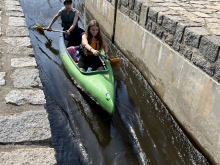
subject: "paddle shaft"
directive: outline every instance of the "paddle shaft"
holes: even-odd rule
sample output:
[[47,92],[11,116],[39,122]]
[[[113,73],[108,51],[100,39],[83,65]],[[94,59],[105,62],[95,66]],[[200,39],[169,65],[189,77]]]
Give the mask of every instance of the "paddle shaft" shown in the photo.
[[[50,29],[50,30],[47,31],[59,32],[64,33],[67,31],[63,31]],[[45,30],[48,30],[44,28],[42,28]]]
[[106,70],[105,62],[104,61],[101,56],[102,55],[98,55],[98,56],[100,59],[102,63],[105,70]]

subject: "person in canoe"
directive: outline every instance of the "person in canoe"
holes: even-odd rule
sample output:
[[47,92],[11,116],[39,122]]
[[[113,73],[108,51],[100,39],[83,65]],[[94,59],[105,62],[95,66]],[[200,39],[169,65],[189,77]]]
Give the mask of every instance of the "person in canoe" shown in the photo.
[[62,9],[58,11],[58,12],[53,18],[51,22],[47,28],[47,29],[49,32],[53,24],[58,18],[60,15],[61,17],[63,30],[65,31],[64,38],[65,44],[67,48],[69,43],[69,42],[71,38],[81,38],[81,31],[79,27],[78,28],[79,13],[80,15],[79,11],[73,8],[72,7],[72,0],[64,0],[63,3],[64,3],[64,7],[60,8]]
[[82,38],[82,45],[86,46],[85,47],[85,49],[84,54],[82,54],[79,60],[78,66],[82,71],[86,71],[90,66],[92,69],[92,71],[99,70],[104,70],[103,64],[102,63],[99,57],[100,51],[102,49],[104,50],[105,54],[105,58],[108,59],[108,47],[106,43],[104,42],[99,25],[99,23],[95,20],[91,20],[88,25],[85,33],[83,33]]

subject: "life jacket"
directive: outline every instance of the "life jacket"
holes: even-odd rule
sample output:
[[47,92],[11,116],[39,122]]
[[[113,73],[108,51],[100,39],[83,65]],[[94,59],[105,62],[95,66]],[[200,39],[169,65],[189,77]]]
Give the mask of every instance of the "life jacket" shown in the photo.
[[[65,11],[65,7],[62,7],[61,10],[61,14],[62,26],[64,31],[67,30],[72,26],[76,11],[78,10],[74,9],[67,14],[66,9]],[[74,30],[77,29],[78,29],[78,22],[77,22],[75,27]]]
[[[93,40],[92,38],[90,46],[94,49],[96,50],[100,50],[101,49],[99,45],[99,40]],[[92,55],[93,53],[88,51],[88,55]]]

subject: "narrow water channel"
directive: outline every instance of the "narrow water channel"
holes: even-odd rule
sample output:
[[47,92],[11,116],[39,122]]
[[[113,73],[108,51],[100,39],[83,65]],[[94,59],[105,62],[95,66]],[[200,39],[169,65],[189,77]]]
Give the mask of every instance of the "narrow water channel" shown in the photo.
[[[152,165],[162,164],[166,165],[176,164],[180,165],[199,164],[210,164],[208,160],[202,155],[190,141],[175,121],[168,111],[140,73],[112,43],[106,37],[105,39],[109,45],[111,58],[116,57],[120,59],[119,63],[113,66],[113,70],[115,79],[116,103],[116,110],[113,116],[107,114],[95,103],[86,95],[75,86],[68,75],[59,57],[59,33],[53,32],[45,32],[45,35],[40,35],[33,27],[36,23],[46,28],[49,24],[53,17],[63,5],[61,0],[20,0],[25,16],[36,58],[47,101],[46,107],[48,112],[52,131],[53,143],[56,153],[56,158],[59,165],[67,164],[74,165],[83,164],[106,165],[143,165],[147,164]],[[80,0],[73,0],[75,6],[81,13],[81,26],[85,25],[88,21],[92,19],[82,5]],[[60,21],[57,21],[52,28],[57,30],[61,30]]]

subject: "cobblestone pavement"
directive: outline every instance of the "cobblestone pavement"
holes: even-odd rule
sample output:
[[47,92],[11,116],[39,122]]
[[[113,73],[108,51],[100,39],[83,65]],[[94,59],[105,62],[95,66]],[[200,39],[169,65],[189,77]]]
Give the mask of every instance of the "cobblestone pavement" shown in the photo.
[[[179,15],[185,20],[187,20],[192,23],[200,23],[200,25],[204,26],[208,31],[214,35],[220,36],[220,0],[150,0],[150,1],[151,2],[158,4],[157,5],[161,7],[165,7],[163,12],[162,10],[160,14],[161,15]],[[149,2],[149,1],[149,0],[144,0],[141,2]]]
[[0,97],[0,152],[0,164],[56,164],[55,153],[54,149],[52,148],[50,124],[49,125],[48,115],[44,107],[46,102],[38,70],[36,61],[34,57],[34,53],[30,39],[23,12],[19,0],[1,0],[0,3]]
[[220,82],[220,57],[219,53],[220,47],[220,0],[150,0],[138,0],[134,1],[126,0],[120,0],[118,5],[118,9],[123,13],[135,21],[141,26],[150,32],[155,35],[161,40],[167,44],[194,65],[202,70],[211,77],[218,82]]

